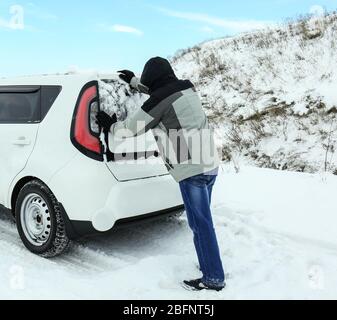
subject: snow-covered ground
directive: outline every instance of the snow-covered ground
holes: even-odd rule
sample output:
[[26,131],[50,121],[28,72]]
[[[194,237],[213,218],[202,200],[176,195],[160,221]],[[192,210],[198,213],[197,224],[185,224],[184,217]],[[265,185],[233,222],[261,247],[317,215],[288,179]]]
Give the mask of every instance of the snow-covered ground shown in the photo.
[[337,187],[337,178],[332,175],[317,175],[283,172],[244,166],[238,175],[229,166],[224,166],[215,191],[214,200],[214,218],[228,279],[228,288],[220,293],[205,292],[197,293],[185,291],[180,285],[181,280],[199,276],[191,235],[185,217],[166,219],[118,230],[107,235],[93,237],[73,244],[67,254],[53,260],[44,260],[27,252],[19,240],[15,226],[5,214],[0,214],[0,299],[86,299],[277,299],[337,299],[337,206],[335,194]]

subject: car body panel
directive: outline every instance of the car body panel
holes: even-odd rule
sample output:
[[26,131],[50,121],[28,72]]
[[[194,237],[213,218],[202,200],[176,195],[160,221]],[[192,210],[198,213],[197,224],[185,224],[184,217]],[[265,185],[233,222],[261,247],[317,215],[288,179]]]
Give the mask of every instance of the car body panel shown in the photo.
[[[105,164],[93,160],[79,154],[55,175],[48,184],[55,195],[63,205],[71,221],[91,221],[97,231],[106,231],[112,228],[117,220],[138,216],[182,205],[183,203],[178,184],[174,181],[172,177],[168,175],[144,179],[134,180],[123,182],[119,182],[108,173],[108,169]],[[72,181],[65,182],[65,177],[73,177]]]
[[[58,85],[62,86],[62,91],[44,120],[40,123],[34,148],[29,160],[23,170],[16,176],[8,190],[7,199],[5,199],[4,204],[7,208],[11,209],[11,199],[13,190],[17,182],[26,177],[36,177],[48,185],[52,177],[73,158],[78,154],[77,150],[73,146],[70,139],[70,130],[73,112],[79,92],[83,85],[88,82],[91,77],[86,76],[76,77],[73,80],[72,77],[57,77],[26,77],[19,80],[16,79],[9,82],[12,85],[24,83],[22,85]],[[0,80],[0,85],[4,84]]]
[[0,148],[1,152],[0,163],[0,175],[1,179],[0,188],[0,201],[3,205],[8,206],[8,191],[14,179],[25,167],[33,151],[36,140],[39,127],[39,124],[0,124]]

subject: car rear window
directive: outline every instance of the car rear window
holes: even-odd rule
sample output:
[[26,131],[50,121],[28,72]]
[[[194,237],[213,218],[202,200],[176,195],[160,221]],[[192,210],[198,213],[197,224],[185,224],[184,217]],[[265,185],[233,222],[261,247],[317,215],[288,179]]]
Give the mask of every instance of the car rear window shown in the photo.
[[52,106],[61,91],[61,86],[43,86],[33,87],[18,86],[14,87],[0,87],[0,123],[37,123],[43,120]]

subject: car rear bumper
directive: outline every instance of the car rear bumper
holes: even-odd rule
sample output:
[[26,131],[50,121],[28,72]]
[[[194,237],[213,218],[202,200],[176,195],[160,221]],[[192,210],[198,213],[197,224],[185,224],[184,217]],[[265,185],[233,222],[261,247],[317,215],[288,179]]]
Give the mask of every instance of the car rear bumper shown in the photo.
[[94,227],[97,231],[104,232],[112,229],[117,221],[133,218],[135,218],[155,212],[160,212],[169,208],[175,208],[182,205],[183,202],[178,184],[172,179],[172,176],[164,176],[144,179],[125,182],[116,184],[111,188],[104,205],[94,213],[91,220]]
[[[158,211],[135,217],[121,219],[117,221],[112,229],[118,229],[123,227],[127,227],[144,222],[147,222],[172,216],[183,213],[185,209],[183,205],[175,207]],[[95,229],[91,221],[72,221],[68,219],[66,221],[67,231],[68,237],[73,240],[83,237],[103,233]]]

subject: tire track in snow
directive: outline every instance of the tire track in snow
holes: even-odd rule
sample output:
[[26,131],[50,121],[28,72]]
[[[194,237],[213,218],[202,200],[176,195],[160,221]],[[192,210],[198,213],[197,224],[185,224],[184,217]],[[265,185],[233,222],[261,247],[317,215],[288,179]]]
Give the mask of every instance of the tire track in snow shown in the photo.
[[11,220],[10,213],[3,209],[0,209],[0,252],[12,252],[17,259],[22,258],[22,261],[27,261],[27,256],[31,256],[34,260],[38,260],[38,265],[51,264],[58,265],[63,268],[78,272],[103,272],[109,269],[115,269],[124,267],[130,263],[119,258],[108,256],[104,252],[97,250],[85,247],[76,242],[71,245],[68,251],[63,256],[48,260],[40,258],[32,254],[25,248],[20,239],[17,231],[15,223]]
[[[142,254],[142,248],[146,248],[150,244],[153,254],[162,252],[161,238],[167,227],[166,232],[171,233],[175,229],[171,224],[173,220],[161,220],[150,223],[142,223],[137,226],[133,226],[130,228],[123,228],[107,234],[93,236],[73,242],[71,244],[67,252],[61,256],[50,260],[46,260],[32,254],[25,248],[20,239],[15,224],[11,219],[10,214],[7,210],[0,209],[0,252],[9,251],[13,252],[18,259],[26,260],[28,256],[32,256],[37,266],[47,264],[52,265],[56,265],[71,272],[96,273],[103,273],[109,270],[118,270],[129,266],[148,256],[147,254]],[[181,225],[178,220],[177,224]]]

